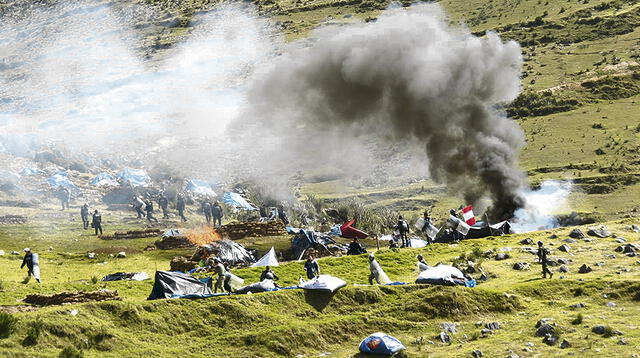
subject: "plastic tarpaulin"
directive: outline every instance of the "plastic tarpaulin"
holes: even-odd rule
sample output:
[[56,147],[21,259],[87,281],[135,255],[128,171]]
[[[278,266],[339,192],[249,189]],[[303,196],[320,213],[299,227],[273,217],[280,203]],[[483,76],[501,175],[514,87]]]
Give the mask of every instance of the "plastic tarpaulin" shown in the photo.
[[350,220],[342,225],[340,228],[341,232],[341,237],[348,238],[353,238],[364,239],[368,237],[369,235],[353,227],[354,224],[355,226],[356,220]]
[[124,280],[141,281],[151,279],[145,272],[129,272],[131,273],[120,272],[111,274],[107,275],[100,280],[103,281],[113,281]]
[[273,291],[277,289],[273,280],[265,279],[265,280],[245,286],[238,289],[234,292],[237,294],[256,293]]
[[213,242],[211,245],[213,251],[216,252],[216,256],[224,262],[234,266],[242,263],[247,264],[254,262],[254,258],[252,254],[248,251],[241,245],[233,241],[226,239],[221,240]]
[[275,252],[274,247],[272,247],[265,255],[256,262],[255,263],[250,266],[252,267],[273,266],[279,266]]
[[428,243],[427,241],[416,238],[413,238],[409,239],[408,247],[413,248],[420,248],[424,247],[428,245]]
[[151,185],[151,179],[145,170],[141,169],[125,168],[116,175],[117,179],[123,182],[128,183],[133,186],[147,187]]
[[77,189],[76,185],[72,183],[70,179],[69,180],[68,175],[65,171],[60,171],[47,178],[46,181],[52,188],[63,187],[64,187],[68,189]]
[[39,260],[39,256],[37,253],[33,253],[32,255],[33,271],[33,275],[35,279],[39,280],[41,279],[40,272]]
[[240,194],[231,192],[226,192],[223,196],[223,202],[227,205],[232,207],[237,210],[256,210],[256,208],[252,205],[244,198]]
[[362,340],[359,346],[359,350],[364,353],[373,354],[388,355],[392,355],[402,350],[406,349],[404,345],[397,339],[384,333],[378,332],[374,333]]
[[211,278],[208,278],[201,280],[186,274],[178,272],[162,271],[156,271],[155,276],[155,280],[153,288],[148,300],[153,300],[157,299],[170,298],[177,296],[190,295],[212,295],[212,287]]
[[299,288],[307,290],[314,290],[319,291],[334,292],[342,287],[346,286],[346,282],[339,278],[329,275],[322,274],[308,281],[303,282],[299,284]]
[[115,177],[114,178],[111,174],[104,172],[97,174],[93,179],[91,182],[92,185],[100,187],[105,186],[118,186],[119,184]]
[[202,180],[194,179],[189,179],[186,183],[184,190],[196,194],[206,196],[215,197],[216,194],[208,182]]
[[25,176],[32,176],[42,174],[44,172],[37,168],[24,168],[20,171],[20,175]]
[[440,265],[428,268],[420,273],[415,283],[428,284],[447,285],[451,286],[456,285],[464,285],[466,282],[464,275],[460,270],[452,266],[446,265]]

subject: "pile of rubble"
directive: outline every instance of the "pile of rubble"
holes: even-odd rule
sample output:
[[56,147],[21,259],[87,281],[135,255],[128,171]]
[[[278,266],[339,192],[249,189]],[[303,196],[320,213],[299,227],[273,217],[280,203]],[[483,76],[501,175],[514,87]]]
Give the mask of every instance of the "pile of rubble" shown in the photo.
[[5,216],[0,216],[0,224],[24,224],[27,222],[27,218],[25,216],[17,215],[3,215]]
[[222,226],[217,230],[219,234],[232,240],[241,239],[247,237],[277,236],[286,234],[285,225],[279,220],[278,221],[258,222],[244,222],[230,223]]
[[107,240],[114,240],[135,239],[153,237],[157,237],[161,235],[162,231],[158,229],[154,229],[150,228],[150,229],[139,230],[135,230],[123,232],[116,232],[112,235],[99,235],[100,239]]
[[41,306],[58,305],[78,303],[114,300],[121,300],[118,294],[118,291],[102,290],[97,291],[87,292],[66,292],[50,295],[31,294],[26,296],[24,302],[34,305]]

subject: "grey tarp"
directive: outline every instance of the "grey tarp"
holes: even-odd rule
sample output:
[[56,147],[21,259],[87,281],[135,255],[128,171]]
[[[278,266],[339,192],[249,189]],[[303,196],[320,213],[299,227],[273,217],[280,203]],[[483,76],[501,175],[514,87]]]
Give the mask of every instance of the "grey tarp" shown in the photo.
[[156,271],[154,285],[151,293],[147,299],[150,300],[169,298],[176,296],[197,294],[195,295],[212,295],[212,287],[211,278],[200,280],[184,273],[167,271]]

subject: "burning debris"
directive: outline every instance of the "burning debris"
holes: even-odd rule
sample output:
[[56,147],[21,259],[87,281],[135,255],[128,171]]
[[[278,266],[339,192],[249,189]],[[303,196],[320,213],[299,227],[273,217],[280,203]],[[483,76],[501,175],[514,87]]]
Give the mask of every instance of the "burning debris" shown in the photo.
[[181,248],[188,248],[206,245],[221,239],[221,235],[213,229],[209,227],[202,227],[194,229],[170,229],[164,233],[162,239],[155,242],[156,247],[163,250]]

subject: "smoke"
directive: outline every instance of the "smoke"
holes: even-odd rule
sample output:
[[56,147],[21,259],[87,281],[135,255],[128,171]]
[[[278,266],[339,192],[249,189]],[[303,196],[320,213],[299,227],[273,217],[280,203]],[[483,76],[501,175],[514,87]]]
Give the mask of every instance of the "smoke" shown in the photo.
[[[279,133],[279,137],[298,138],[289,146],[299,155],[309,152],[323,152],[325,158],[331,153],[347,154],[340,145],[334,146],[334,137],[346,142],[359,138],[375,138],[406,144],[409,148],[417,142],[425,150],[428,160],[423,157],[434,179],[461,193],[467,201],[479,206],[488,198],[493,204],[496,215],[509,214],[524,204],[522,192],[527,182],[517,166],[518,153],[524,142],[523,130],[495,109],[496,105],[513,100],[519,93],[521,59],[520,46],[514,42],[502,42],[496,34],[490,33],[484,38],[475,37],[465,27],[450,27],[440,7],[436,5],[417,5],[409,8],[386,10],[376,21],[323,28],[314,31],[310,39],[293,43],[251,81],[248,97],[249,107],[242,125],[253,118],[261,137],[268,133]],[[324,146],[314,145],[314,139],[323,138]]]
[[512,223],[512,228],[516,233],[520,233],[554,228],[560,226],[554,215],[563,210],[568,209],[568,197],[572,190],[572,186],[571,182],[560,182],[551,180],[542,182],[539,189],[524,191],[522,195],[526,201],[524,207],[515,211]]

